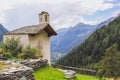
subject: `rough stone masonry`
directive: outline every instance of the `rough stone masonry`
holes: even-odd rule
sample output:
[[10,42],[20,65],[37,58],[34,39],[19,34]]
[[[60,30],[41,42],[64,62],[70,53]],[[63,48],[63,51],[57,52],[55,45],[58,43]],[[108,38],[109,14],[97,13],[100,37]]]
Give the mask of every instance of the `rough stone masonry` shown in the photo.
[[0,80],[36,80],[34,78],[33,71],[34,73],[33,68],[35,70],[41,68],[41,67],[45,67],[47,64],[47,60],[45,59],[30,59],[32,60],[28,60],[17,63],[10,61],[9,60],[9,64],[7,61],[4,61],[4,63],[13,65],[8,69],[5,69],[0,71]]

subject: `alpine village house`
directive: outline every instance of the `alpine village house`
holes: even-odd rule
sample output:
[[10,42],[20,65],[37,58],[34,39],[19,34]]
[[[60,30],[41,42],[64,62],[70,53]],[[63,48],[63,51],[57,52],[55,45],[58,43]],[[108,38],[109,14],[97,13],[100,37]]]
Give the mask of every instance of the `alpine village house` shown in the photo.
[[5,42],[7,38],[8,39],[13,38],[13,37],[17,39],[18,38],[19,38],[21,43],[23,46],[24,47],[28,46],[26,45],[30,45],[30,46],[35,48],[41,51],[42,56],[43,58],[48,60],[48,64],[50,65],[50,37],[56,35],[57,35],[57,34],[51,26],[50,27],[49,20],[49,15],[48,13],[43,11],[43,13],[42,11],[39,15],[39,18],[40,24],[36,25],[26,26],[12,31],[5,34],[4,33],[3,39]]

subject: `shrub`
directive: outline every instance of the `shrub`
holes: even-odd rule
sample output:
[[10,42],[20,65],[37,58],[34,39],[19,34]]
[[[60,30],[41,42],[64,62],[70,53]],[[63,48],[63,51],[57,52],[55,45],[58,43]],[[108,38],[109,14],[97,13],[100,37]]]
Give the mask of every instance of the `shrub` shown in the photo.
[[10,52],[4,52],[3,56],[5,60],[6,59],[12,58],[12,56]]
[[23,59],[24,53],[23,52],[19,54],[16,56],[20,59]]
[[15,39],[14,37],[10,39],[8,37],[4,43],[0,43],[0,55],[2,53],[4,58],[6,59],[15,58],[29,59],[32,58],[37,58],[41,57],[40,51],[39,51],[35,48],[33,48],[29,45],[25,47],[27,48],[23,48],[23,47],[20,43],[20,42],[19,38]]
[[2,54],[4,50],[3,47],[3,43],[0,42],[0,54]]
[[20,43],[19,38],[15,39],[14,37],[10,39],[8,37],[7,40],[6,39],[5,43],[3,43],[3,47],[5,52],[9,52],[13,57],[17,57],[18,54],[22,52],[22,45]]
[[0,54],[3,53],[3,48],[0,48]]
[[25,49],[23,49],[23,53],[18,56],[20,56],[24,59],[37,58],[41,56],[37,54],[40,54],[38,50],[35,48],[31,48],[31,46],[29,44],[28,47],[27,45]]

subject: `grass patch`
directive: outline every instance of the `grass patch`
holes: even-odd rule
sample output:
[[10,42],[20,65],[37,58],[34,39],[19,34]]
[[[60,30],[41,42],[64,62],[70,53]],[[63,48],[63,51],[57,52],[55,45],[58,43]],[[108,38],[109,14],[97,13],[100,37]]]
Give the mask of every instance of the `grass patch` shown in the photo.
[[77,74],[77,79],[80,80],[98,80],[96,77],[92,76],[85,75]]
[[[65,79],[64,74],[65,73],[63,73],[57,69],[50,67],[44,67],[46,68],[42,68],[34,72],[35,78],[35,80],[66,80],[68,79]],[[77,78],[73,80],[98,80],[96,77],[84,75],[77,74]],[[74,79],[69,79],[72,80]]]
[[35,71],[34,75],[35,73],[35,80],[66,80],[64,77],[64,73],[63,73],[57,69],[55,69],[51,67],[44,67],[46,68],[42,68],[36,71]]

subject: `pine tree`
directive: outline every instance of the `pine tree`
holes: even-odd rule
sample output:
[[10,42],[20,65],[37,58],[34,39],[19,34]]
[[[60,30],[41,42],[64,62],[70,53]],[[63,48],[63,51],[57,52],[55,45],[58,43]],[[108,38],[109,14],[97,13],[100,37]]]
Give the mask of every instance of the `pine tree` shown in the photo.
[[99,62],[98,66],[98,70],[97,74],[101,79],[104,75],[104,77],[113,78],[115,79],[113,80],[116,80],[117,77],[120,77],[120,51],[118,51],[118,46],[116,43],[114,44],[110,47],[107,49],[106,48],[105,56],[103,56],[101,61]]

